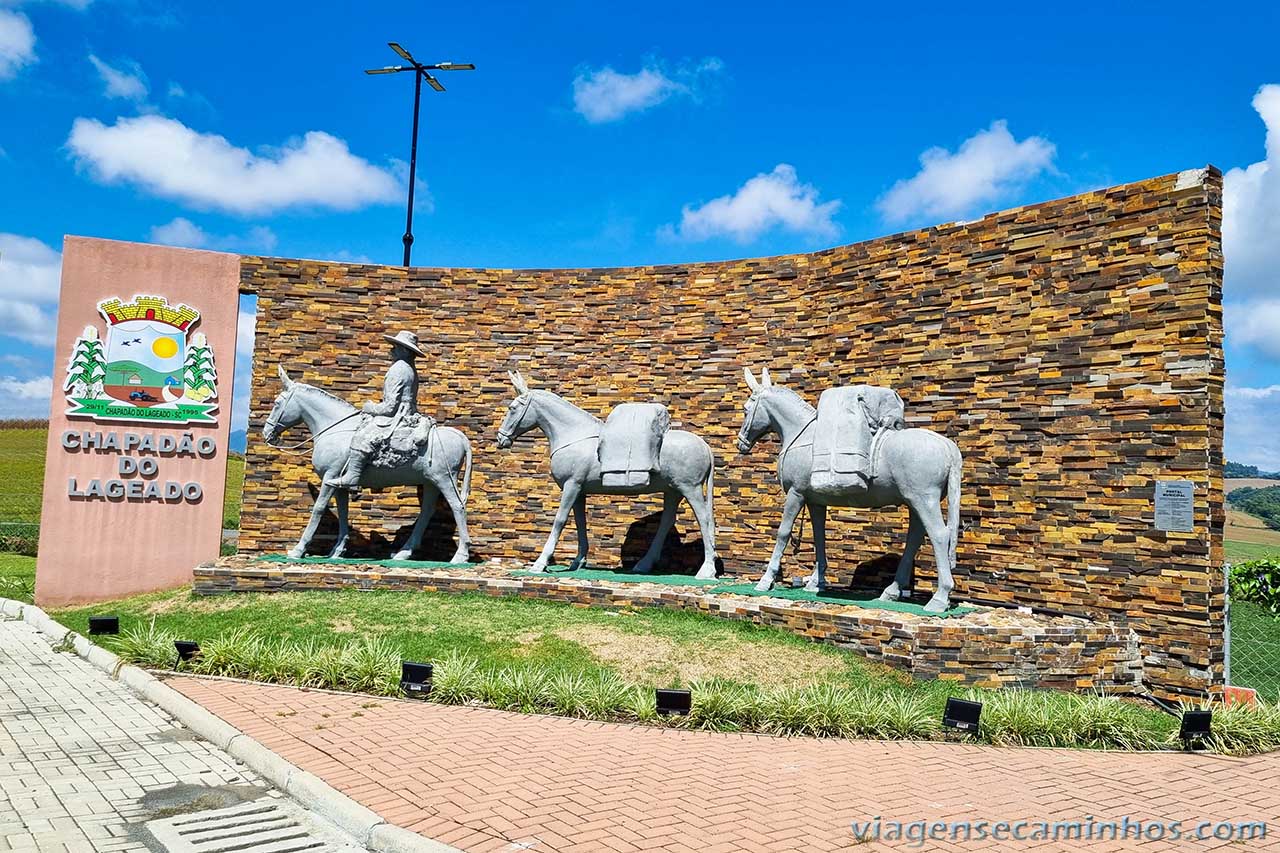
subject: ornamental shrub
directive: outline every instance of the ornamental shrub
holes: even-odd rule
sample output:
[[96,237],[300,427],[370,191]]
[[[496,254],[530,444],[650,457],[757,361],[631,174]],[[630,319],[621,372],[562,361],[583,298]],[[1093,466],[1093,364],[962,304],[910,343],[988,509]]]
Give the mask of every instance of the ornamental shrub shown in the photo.
[[1247,562],[1232,566],[1229,577],[1231,598],[1246,601],[1261,605],[1273,615],[1280,617],[1280,559],[1266,558]]

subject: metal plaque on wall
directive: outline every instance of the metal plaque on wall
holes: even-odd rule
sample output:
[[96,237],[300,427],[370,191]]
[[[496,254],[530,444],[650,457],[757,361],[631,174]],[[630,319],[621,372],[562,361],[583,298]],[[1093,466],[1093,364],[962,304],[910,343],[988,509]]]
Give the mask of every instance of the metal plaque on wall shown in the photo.
[[1194,528],[1194,484],[1187,480],[1157,481],[1155,492],[1155,526],[1157,530],[1175,532],[1191,532]]

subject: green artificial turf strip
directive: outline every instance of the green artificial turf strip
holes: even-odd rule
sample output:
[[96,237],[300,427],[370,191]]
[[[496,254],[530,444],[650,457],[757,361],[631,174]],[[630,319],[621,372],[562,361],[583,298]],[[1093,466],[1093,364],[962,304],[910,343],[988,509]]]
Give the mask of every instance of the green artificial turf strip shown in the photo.
[[382,560],[366,558],[333,558],[318,556],[292,558],[285,555],[273,554],[255,557],[255,561],[290,564],[341,565],[373,565],[385,567],[430,569],[443,568],[472,568],[480,564],[474,563],[452,563],[437,561],[394,560],[390,559]]
[[976,608],[958,605],[942,614],[927,612],[922,604],[900,601],[881,601],[876,594],[829,589],[821,593],[814,593],[801,588],[776,587],[768,592],[757,591],[752,583],[741,583],[719,586],[710,591],[717,593],[727,593],[757,597],[771,597],[794,601],[806,601],[855,606],[870,609],[888,610],[935,618],[948,618],[961,616],[971,612]]
[[719,579],[700,579],[688,574],[647,574],[591,568],[569,571],[564,567],[553,567],[542,573],[538,573],[522,570],[512,571],[513,575],[536,578],[556,578],[563,577],[587,580],[600,580],[623,583],[652,583],[676,586],[700,586],[713,587],[723,582]]

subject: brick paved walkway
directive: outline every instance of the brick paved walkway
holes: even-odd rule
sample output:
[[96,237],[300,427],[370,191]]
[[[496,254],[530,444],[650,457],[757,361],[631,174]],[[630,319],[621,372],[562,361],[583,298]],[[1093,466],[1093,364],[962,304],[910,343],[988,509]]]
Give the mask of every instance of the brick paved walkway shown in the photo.
[[[865,849],[984,850],[1280,850],[1280,755],[1238,759],[1202,755],[1105,753],[1061,750],[1016,750],[954,744],[860,742],[702,733],[587,722],[223,681],[176,678],[170,684],[293,761],[394,822],[468,851],[698,851],[704,853]],[[886,820],[1106,820],[1183,821],[1187,832],[1200,820],[1269,821],[1272,829],[1266,841],[1228,842],[991,842],[856,845],[849,824],[879,816]]]
[[43,636],[23,622],[0,622],[0,850],[62,852],[164,850],[144,824],[155,818],[266,798],[274,800],[283,796],[226,754],[194,736],[161,711],[71,653],[57,653]]

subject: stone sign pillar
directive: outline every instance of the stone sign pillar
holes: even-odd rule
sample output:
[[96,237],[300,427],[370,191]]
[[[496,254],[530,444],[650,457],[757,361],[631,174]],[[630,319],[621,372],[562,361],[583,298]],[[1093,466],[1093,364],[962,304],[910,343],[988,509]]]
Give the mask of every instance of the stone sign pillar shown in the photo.
[[190,582],[194,565],[219,555],[237,326],[240,258],[236,255],[73,237],[65,240],[36,580],[36,600],[41,606],[96,601],[167,588]]

